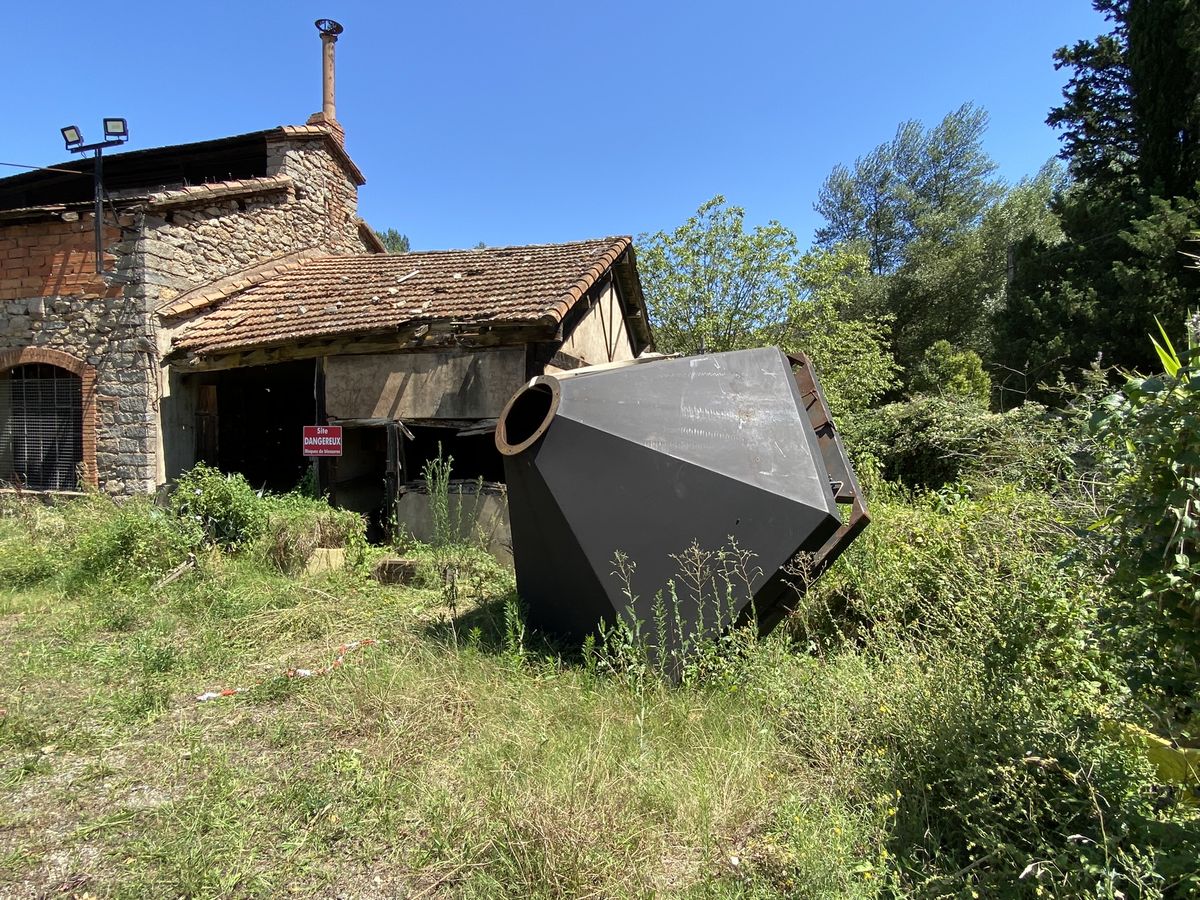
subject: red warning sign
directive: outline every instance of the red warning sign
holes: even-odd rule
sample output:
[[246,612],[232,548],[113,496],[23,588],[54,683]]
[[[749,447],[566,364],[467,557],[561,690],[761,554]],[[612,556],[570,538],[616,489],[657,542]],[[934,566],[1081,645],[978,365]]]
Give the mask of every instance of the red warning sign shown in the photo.
[[303,426],[303,455],[310,457],[339,457],[343,454],[342,433],[342,426]]

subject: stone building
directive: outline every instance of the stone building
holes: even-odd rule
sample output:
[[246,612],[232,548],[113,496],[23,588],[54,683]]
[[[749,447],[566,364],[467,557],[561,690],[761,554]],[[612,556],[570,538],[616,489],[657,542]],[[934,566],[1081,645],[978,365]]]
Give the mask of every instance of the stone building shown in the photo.
[[523,381],[544,371],[633,358],[652,344],[630,239],[615,238],[563,244],[389,255],[357,214],[357,190],[366,180],[346,152],[333,104],[332,38],[324,33],[325,85],[324,109],[307,123],[203,142],[114,154],[105,158],[104,254],[97,275],[90,158],[0,180],[0,482],[26,490],[60,491],[94,487],[114,495],[154,491],[199,460],[245,474],[254,484],[282,490],[295,485],[308,464],[301,450],[301,426],[336,423],[344,428],[344,455],[320,463],[319,479],[334,501],[372,516],[378,528],[395,514],[419,531],[429,512],[416,487],[423,464],[438,453],[454,456],[457,480],[499,482],[502,470],[489,433],[504,402]]
[[153,490],[165,477],[159,407],[166,380],[161,362],[167,335],[159,309],[206,286],[251,279],[303,253],[381,252],[377,238],[356,216],[357,187],[365,181],[331,129],[311,125],[287,126],[226,139],[118,154],[106,160],[106,184],[111,200],[103,226],[103,274],[96,274],[92,205],[91,160],[62,164],[57,171],[28,173],[0,180],[0,479],[36,489],[75,489],[88,484],[116,494]]

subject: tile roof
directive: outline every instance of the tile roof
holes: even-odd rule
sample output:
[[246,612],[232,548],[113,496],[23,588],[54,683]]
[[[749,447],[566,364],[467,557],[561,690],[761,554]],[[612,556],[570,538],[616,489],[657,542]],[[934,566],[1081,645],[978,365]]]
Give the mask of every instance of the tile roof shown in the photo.
[[169,300],[158,309],[158,313],[165,318],[177,317],[212,306],[245,289],[300,266],[306,260],[326,255],[323,251],[314,247],[275,257],[257,265],[240,271],[188,291]]
[[570,243],[462,250],[316,257],[237,293],[185,326],[173,343],[177,351],[208,355],[305,340],[393,330],[407,324],[442,321],[509,324],[558,322],[632,244],[630,237],[613,237]]
[[293,186],[293,179],[284,173],[271,176],[188,185],[158,192],[151,195],[147,203],[148,207],[154,210],[210,201],[276,191],[289,191]]

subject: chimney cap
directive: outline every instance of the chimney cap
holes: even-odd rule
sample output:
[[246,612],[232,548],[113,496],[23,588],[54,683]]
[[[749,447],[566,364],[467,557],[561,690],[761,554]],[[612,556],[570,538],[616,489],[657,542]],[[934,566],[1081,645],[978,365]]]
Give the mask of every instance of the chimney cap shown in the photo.
[[331,19],[318,19],[314,23],[319,32],[323,35],[331,35],[335,37],[344,31],[343,25]]

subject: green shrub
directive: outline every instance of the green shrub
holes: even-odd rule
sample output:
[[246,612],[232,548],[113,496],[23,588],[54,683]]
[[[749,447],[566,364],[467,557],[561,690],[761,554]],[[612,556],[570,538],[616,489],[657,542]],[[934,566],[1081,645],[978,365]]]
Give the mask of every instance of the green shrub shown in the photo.
[[861,805],[878,806],[889,836],[885,850],[863,864],[903,896],[1024,896],[1039,885],[1052,896],[1171,896],[1162,890],[1161,871],[1185,871],[1200,837],[1200,823],[1158,786],[1144,759],[1103,728],[1104,719],[1126,713],[1115,667],[1098,642],[1095,617],[1108,596],[1080,561],[1064,562],[1076,535],[1052,497],[1005,488],[952,499],[929,494],[914,502],[876,501],[871,526],[827,576],[815,584],[788,629],[823,660],[800,678],[776,690],[784,735],[808,757],[824,761]]
[[780,690],[779,736],[848,809],[858,813],[860,839],[871,836],[862,826],[873,823],[880,838],[857,848],[858,884],[878,884],[888,896],[917,897],[1073,897],[1163,897],[1164,873],[1171,868],[1186,872],[1200,829],[1156,787],[1145,763],[1120,742],[1107,737],[1098,722],[1058,696],[1064,682],[1044,676],[1032,680],[996,675],[971,650],[942,644],[891,648],[886,654],[842,651],[792,673],[791,684]]
[[347,552],[347,562],[353,565],[361,562],[366,548],[365,523],[360,514],[332,507],[325,500],[314,499],[295,492],[280,496],[264,496],[260,501],[266,515],[257,544],[266,559],[282,573],[293,574],[302,571],[316,548],[344,548]]
[[877,501],[872,504],[872,523],[834,568],[812,586],[788,625],[803,644],[830,650],[863,646],[945,645],[972,652],[992,671],[1021,675],[1050,672],[1078,691],[1102,679],[1094,643],[1089,638],[1100,591],[1079,567],[1064,566],[1061,558],[1073,545],[1074,532],[1051,496],[1004,487],[971,497],[930,494],[911,502]]
[[1106,619],[1113,649],[1125,659],[1133,686],[1146,698],[1176,709],[1183,719],[1200,709],[1200,512],[1200,370],[1186,363],[1172,375],[1130,379],[1121,392],[1111,396],[1097,411],[1092,423],[1101,447],[1101,470],[1110,477],[1111,510],[1094,528],[1104,544],[1099,562],[1115,588]]
[[54,545],[33,540],[27,532],[14,531],[0,536],[0,585],[13,588],[27,587],[49,579],[59,570],[62,560]]
[[70,572],[72,579],[94,579],[102,575],[118,578],[144,579],[158,576],[177,566],[201,541],[201,530],[186,520],[182,521],[170,512],[154,505],[150,498],[141,496],[118,502],[96,495],[72,503],[66,510],[67,518],[77,533]]
[[980,477],[1009,482],[1030,489],[1057,489],[1075,469],[1079,443],[1072,420],[1031,402],[1005,413],[991,413],[977,402],[958,398],[921,395],[905,402],[891,404],[846,420],[842,427],[847,446],[858,462],[873,461],[882,477],[918,489],[937,489],[952,483]]
[[52,508],[35,501],[7,502],[0,516],[0,584],[28,585],[62,574],[73,591],[98,583],[119,585],[156,579],[184,561],[188,554],[208,543],[225,551],[250,551],[251,558],[289,575],[302,570],[316,548],[345,548],[350,565],[360,564],[366,551],[365,526],[360,515],[296,493],[279,496],[258,494],[240,475],[225,475],[202,464],[181,477],[165,509],[154,504],[149,497],[139,496],[117,502],[97,493]]
[[204,464],[199,464],[179,478],[175,489],[171,495],[171,508],[182,518],[193,521],[201,528],[209,541],[225,549],[234,549],[253,542],[264,532],[267,519],[265,506],[261,501],[261,497],[240,474],[227,475]]
[[75,533],[67,524],[62,513],[62,507],[44,504],[40,499],[10,495],[0,495],[0,585],[16,588],[28,586],[50,579],[62,568],[69,555]]
[[938,340],[926,350],[913,375],[911,387],[917,392],[971,401],[983,407],[989,403],[991,391],[991,379],[983,368],[981,357],[973,350],[956,350],[947,340]]

